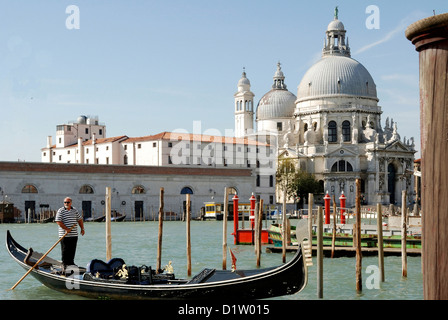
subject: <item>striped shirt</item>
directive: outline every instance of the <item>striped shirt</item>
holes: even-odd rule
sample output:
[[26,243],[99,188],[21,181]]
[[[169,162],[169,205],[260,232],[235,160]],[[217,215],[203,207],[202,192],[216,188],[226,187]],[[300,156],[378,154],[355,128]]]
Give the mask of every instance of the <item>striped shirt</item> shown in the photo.
[[[63,223],[67,228],[71,228],[74,224],[76,225],[66,237],[76,237],[78,236],[78,232],[77,228],[78,220],[82,219],[81,215],[79,213],[76,208],[72,207],[69,211],[65,207],[61,207],[57,212],[55,219],[56,222],[59,221]],[[66,232],[65,230],[60,227],[58,227],[58,233],[59,237],[63,237]]]

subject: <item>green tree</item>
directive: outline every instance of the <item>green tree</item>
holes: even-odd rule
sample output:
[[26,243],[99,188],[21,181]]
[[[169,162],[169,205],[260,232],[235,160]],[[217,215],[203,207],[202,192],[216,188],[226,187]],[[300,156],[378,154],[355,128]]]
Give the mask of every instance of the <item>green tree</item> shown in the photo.
[[295,196],[295,189],[294,182],[296,174],[296,169],[295,160],[288,158],[279,158],[278,163],[276,175],[276,182],[277,188],[283,192],[286,190],[286,197],[291,198]]
[[293,188],[296,190],[296,194],[300,197],[300,201],[303,201],[303,199],[307,198],[309,193],[315,194],[324,193],[323,186],[315,178],[314,174],[309,173],[302,170],[298,170],[295,175],[294,184]]
[[319,182],[315,178],[314,174],[309,173],[303,170],[297,169],[295,163],[294,159],[286,158],[278,159],[278,165],[277,169],[276,178],[277,185],[280,190],[286,190],[287,198],[292,199],[296,197],[300,197],[300,202],[309,195],[308,193],[318,194],[324,192],[323,188]]

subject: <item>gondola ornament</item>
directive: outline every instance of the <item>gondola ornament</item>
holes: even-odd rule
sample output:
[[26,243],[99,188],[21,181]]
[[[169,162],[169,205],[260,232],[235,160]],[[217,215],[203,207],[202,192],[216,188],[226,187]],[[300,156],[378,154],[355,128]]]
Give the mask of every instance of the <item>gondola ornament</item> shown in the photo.
[[128,271],[126,265],[127,264],[123,264],[121,268],[117,271],[116,276],[120,278],[121,279],[127,279],[128,277]]
[[234,272],[235,272],[236,268],[236,262],[237,260],[231,249],[229,247],[230,255],[231,253],[232,262],[231,271]]
[[296,228],[296,236],[298,243],[301,243],[303,249],[303,253],[305,257],[305,262],[307,267],[308,267],[313,265],[312,260],[312,245],[311,236],[309,233],[307,224],[307,220],[303,219],[302,219],[298,221]]
[[172,265],[172,261],[169,261],[168,265],[165,266],[164,271],[168,274],[172,274],[174,273],[174,269]]

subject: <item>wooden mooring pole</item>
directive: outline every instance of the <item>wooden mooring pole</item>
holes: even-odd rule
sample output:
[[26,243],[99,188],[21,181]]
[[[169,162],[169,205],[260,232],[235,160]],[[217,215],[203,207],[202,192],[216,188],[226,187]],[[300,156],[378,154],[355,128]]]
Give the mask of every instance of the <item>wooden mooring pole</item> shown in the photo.
[[223,234],[222,253],[223,253],[222,266],[223,270],[226,270],[227,252],[227,235],[228,207],[228,202],[229,190],[226,186],[224,192],[224,205],[223,226]]
[[285,263],[286,261],[286,247],[287,235],[286,218],[287,220],[286,213],[286,187],[283,191],[283,198],[282,217],[282,262]]
[[253,222],[254,220],[254,225],[252,228],[252,243],[254,243],[254,251],[255,255],[257,255],[258,245],[257,243],[258,239],[258,222],[259,206],[259,202],[255,202],[254,207],[254,217]]
[[448,167],[445,162],[448,157],[448,79],[447,75],[448,65],[448,12],[420,20],[407,27],[405,35],[412,42],[419,53],[420,117],[422,168],[421,194],[422,202],[422,231],[423,293],[424,299],[433,300],[437,299],[448,300],[448,283],[446,279],[448,271]]
[[318,298],[323,298],[323,211],[321,206],[318,207],[317,220],[317,294]]
[[337,212],[337,207],[335,197],[335,195],[334,194],[332,198],[333,204],[333,230],[332,235],[331,254],[331,258],[335,257],[334,256],[335,246],[336,234],[336,230],[337,224],[336,226],[337,215],[336,210]]
[[187,252],[187,275],[191,277],[191,229],[190,231],[191,224],[190,226],[191,218],[191,213],[190,198],[190,194],[186,194],[186,232]]
[[356,251],[356,290],[361,293],[362,289],[362,262],[361,239],[361,180],[356,178],[356,222],[355,226],[356,232],[356,238],[354,242],[356,242],[356,247],[355,245]]
[[105,216],[106,215],[105,219],[106,223],[106,260],[108,261],[112,259],[112,251],[111,230],[111,188],[106,186],[105,212]]
[[378,245],[377,243],[378,249],[378,260],[380,276],[380,281],[383,282],[385,281],[384,264],[384,255],[383,240],[383,236],[382,215],[382,207],[380,203],[378,203],[377,206],[377,225]]
[[313,215],[312,213],[314,200],[313,199],[313,195],[314,194],[310,193],[308,195],[308,230],[310,239],[308,239],[310,242],[310,246],[312,246],[313,233],[312,232],[313,219]]
[[164,202],[164,189],[162,186],[160,189],[159,212],[158,220],[159,218],[158,225],[158,239],[157,256],[156,271],[157,273],[161,271],[161,266],[162,248],[163,228],[163,222]]
[[256,243],[257,247],[256,252],[257,263],[257,267],[260,267],[261,263],[261,256],[262,230],[263,207],[263,199],[260,199],[260,201],[258,213],[258,219],[256,220],[257,224],[257,233],[256,231],[257,238]]
[[401,231],[401,244],[402,266],[402,275],[403,277],[407,277],[407,252],[406,247],[407,225],[407,217],[406,196],[406,190],[402,190],[402,200],[401,221],[402,226]]

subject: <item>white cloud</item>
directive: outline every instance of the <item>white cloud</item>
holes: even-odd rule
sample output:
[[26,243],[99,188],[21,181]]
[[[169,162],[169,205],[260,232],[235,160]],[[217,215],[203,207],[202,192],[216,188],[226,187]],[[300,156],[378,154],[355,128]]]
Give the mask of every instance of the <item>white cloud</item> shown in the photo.
[[386,42],[392,39],[395,35],[399,33],[402,34],[406,28],[408,24],[403,21],[405,20],[402,20],[398,26],[394,29],[386,34],[383,38],[375,42],[374,42],[362,47],[355,52],[355,55],[359,54],[376,46]]
[[377,41],[368,44],[362,47],[355,52],[355,55],[361,53],[379,45],[389,41],[394,38],[397,34],[402,35],[404,34],[404,32],[408,26],[423,16],[427,16],[425,14],[419,11],[415,11],[410,14],[401,20],[397,26],[392,30],[386,33],[382,38]]

